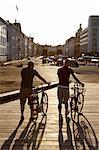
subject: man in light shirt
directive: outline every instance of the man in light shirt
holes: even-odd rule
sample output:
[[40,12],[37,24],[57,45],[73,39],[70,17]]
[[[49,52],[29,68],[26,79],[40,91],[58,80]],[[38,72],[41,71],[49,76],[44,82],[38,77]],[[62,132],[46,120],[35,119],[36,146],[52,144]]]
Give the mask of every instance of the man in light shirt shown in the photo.
[[57,75],[58,75],[59,82],[57,94],[59,103],[58,104],[59,115],[61,115],[62,103],[62,101],[64,101],[65,107],[65,113],[67,116],[68,112],[68,106],[69,92],[69,79],[71,74],[73,77],[78,83],[83,85],[84,87],[84,84],[78,80],[78,79],[74,74],[73,70],[69,67],[70,61],[71,60],[66,59],[65,62],[64,66],[58,69]]

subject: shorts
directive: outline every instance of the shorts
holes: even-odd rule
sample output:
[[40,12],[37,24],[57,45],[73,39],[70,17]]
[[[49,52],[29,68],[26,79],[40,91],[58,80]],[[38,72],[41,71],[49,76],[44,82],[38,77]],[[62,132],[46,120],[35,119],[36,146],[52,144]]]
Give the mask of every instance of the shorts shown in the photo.
[[20,91],[20,101],[21,103],[25,103],[27,98],[29,99],[31,94],[32,94],[32,89],[26,88],[21,88]]
[[66,101],[66,104],[69,98],[69,88],[58,87],[57,94],[59,102],[60,103],[62,103],[64,100],[64,104]]

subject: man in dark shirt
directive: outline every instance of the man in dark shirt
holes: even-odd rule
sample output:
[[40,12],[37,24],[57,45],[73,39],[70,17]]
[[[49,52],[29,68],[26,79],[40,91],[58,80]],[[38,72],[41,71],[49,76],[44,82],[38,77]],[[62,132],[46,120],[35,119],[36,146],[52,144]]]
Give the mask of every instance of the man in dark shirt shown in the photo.
[[66,58],[64,66],[61,68],[59,68],[57,73],[59,80],[58,90],[57,93],[59,102],[58,107],[60,116],[61,115],[62,103],[63,100],[65,104],[65,111],[66,111],[65,113],[67,116],[68,112],[68,106],[69,92],[69,79],[71,74],[73,77],[78,83],[83,85],[84,87],[84,84],[79,81],[74,74],[73,70],[70,68],[69,67],[70,61],[67,59]]
[[33,80],[34,76],[36,76],[45,83],[49,85],[49,83],[42,77],[40,75],[34,68],[33,70],[34,66],[34,64],[31,60],[29,63],[28,61],[28,67],[22,69],[21,74],[22,81],[21,82],[20,97],[21,112],[21,120],[24,120],[24,109],[26,101],[26,99],[27,97],[29,102],[30,95],[32,94],[32,88]]

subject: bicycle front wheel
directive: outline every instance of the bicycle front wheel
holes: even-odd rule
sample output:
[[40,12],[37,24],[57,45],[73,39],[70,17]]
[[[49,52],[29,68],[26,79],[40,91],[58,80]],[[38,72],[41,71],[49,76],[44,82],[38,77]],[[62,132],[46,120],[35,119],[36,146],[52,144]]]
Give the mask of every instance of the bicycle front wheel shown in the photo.
[[48,108],[48,97],[47,93],[44,92],[42,95],[42,111],[44,115],[46,115]]
[[77,104],[79,114],[81,111],[82,111],[84,103],[84,95],[83,94],[79,94]]
[[73,97],[72,96],[70,104],[71,114],[71,119],[74,120],[75,120],[77,114],[76,105],[77,107],[76,99],[77,98]]

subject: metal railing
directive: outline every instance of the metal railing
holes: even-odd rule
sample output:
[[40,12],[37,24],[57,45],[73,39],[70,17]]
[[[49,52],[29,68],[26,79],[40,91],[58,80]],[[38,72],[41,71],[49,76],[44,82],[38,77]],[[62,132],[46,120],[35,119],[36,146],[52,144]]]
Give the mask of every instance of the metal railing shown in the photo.
[[[2,104],[7,103],[11,101],[18,100],[20,97],[20,90],[16,90],[14,91],[3,93],[0,94],[0,104]],[[40,91],[42,90],[42,87],[44,91],[54,88],[58,86],[58,83],[56,82],[52,82],[49,86],[45,84],[44,85],[40,85],[40,86],[34,88],[33,90]]]

